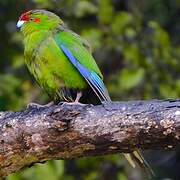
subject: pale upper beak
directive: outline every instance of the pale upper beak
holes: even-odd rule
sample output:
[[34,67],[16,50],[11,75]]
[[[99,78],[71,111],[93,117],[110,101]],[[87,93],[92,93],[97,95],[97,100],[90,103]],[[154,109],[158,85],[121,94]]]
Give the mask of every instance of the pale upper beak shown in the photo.
[[19,29],[22,25],[23,25],[25,21],[21,20],[19,20],[16,25]]

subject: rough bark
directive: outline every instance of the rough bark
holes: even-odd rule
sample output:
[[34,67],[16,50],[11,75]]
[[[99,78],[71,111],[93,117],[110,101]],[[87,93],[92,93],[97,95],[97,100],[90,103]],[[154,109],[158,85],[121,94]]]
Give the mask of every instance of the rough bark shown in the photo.
[[66,104],[57,106],[53,105],[49,107],[30,107],[23,111],[19,112],[0,112],[0,176],[5,176],[22,168],[36,162],[40,162],[52,159],[65,159],[76,158],[84,156],[90,156],[126,152],[130,152],[138,148],[145,149],[163,149],[176,147],[180,140],[180,99],[176,100],[160,100],[140,101],[120,102],[106,103],[97,106],[87,105],[70,105]]

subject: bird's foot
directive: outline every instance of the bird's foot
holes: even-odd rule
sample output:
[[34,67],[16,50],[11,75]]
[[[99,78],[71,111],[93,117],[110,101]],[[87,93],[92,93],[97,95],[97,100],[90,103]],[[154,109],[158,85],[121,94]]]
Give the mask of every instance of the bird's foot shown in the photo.
[[43,105],[42,105],[35,103],[29,103],[27,106],[27,108],[38,108],[49,107],[53,105],[55,103],[52,101],[47,104]]
[[58,105],[63,105],[61,106],[66,105],[75,105],[86,106],[88,104],[83,104],[79,102],[73,101],[75,102],[63,102],[65,101],[58,103]]

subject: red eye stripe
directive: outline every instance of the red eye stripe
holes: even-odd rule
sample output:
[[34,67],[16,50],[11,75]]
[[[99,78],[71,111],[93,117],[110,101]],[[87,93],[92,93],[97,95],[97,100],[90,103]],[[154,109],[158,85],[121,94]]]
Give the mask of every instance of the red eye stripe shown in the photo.
[[22,13],[20,17],[19,16],[19,20],[23,21],[27,21],[25,22],[30,21],[37,23],[41,22],[40,21],[40,18],[31,18],[30,15],[30,11],[28,11],[23,13]]
[[20,16],[19,20],[24,21],[29,21],[30,17],[29,16],[29,11],[24,13]]
[[40,18],[32,18],[32,21],[38,23],[40,22]]

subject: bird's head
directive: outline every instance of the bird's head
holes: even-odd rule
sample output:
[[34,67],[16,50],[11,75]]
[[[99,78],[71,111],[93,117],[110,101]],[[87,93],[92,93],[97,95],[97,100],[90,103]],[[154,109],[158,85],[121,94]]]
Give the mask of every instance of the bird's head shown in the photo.
[[17,27],[20,28],[21,28],[22,31],[29,31],[29,32],[41,30],[50,30],[57,27],[57,26],[62,25],[63,25],[63,22],[58,16],[51,12],[44,10],[32,10],[25,12],[21,14],[17,23]]

